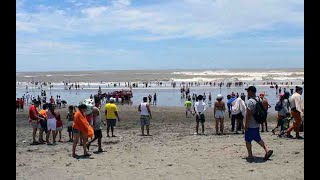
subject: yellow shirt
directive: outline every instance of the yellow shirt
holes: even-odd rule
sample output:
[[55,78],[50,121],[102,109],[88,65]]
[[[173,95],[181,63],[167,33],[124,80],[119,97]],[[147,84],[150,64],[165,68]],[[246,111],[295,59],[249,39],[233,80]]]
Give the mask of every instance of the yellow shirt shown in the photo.
[[116,117],[115,112],[119,111],[118,110],[116,105],[112,103],[111,105],[111,103],[107,103],[105,106],[105,111],[107,111],[107,114],[106,119],[117,119],[117,115]]

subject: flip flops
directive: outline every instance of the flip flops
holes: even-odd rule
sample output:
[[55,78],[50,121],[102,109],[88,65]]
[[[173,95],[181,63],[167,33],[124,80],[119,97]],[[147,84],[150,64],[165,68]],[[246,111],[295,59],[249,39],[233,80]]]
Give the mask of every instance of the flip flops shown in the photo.
[[266,154],[264,158],[264,160],[268,160],[273,153],[273,150],[269,150]]

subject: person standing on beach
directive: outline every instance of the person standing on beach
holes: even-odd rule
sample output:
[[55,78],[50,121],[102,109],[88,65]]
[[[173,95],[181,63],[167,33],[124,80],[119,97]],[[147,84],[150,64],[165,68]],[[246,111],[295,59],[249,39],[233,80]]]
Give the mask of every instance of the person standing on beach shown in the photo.
[[212,100],[211,92],[209,92],[208,100],[210,104]]
[[72,149],[72,157],[77,158],[79,158],[79,156],[75,153],[77,144],[78,144],[79,138],[81,138],[83,142],[82,145],[84,152],[84,157],[88,157],[91,155],[89,154],[88,154],[86,146],[88,138],[89,137],[93,137],[93,130],[86,119],[84,113],[87,109],[87,106],[84,104],[80,104],[82,105],[78,106],[79,110],[75,112],[74,117],[73,131],[74,139]]
[[302,139],[304,138],[299,135],[299,131],[302,121],[302,113],[304,113],[304,106],[303,101],[301,96],[303,92],[303,91],[302,87],[298,86],[296,86],[295,92],[289,99],[291,110],[291,115],[293,116],[294,120],[294,122],[292,126],[286,131],[287,135],[287,137],[292,138],[294,137],[290,134],[293,129],[295,130],[296,134],[296,139]]
[[56,144],[56,115],[54,105],[50,103],[49,105],[48,103],[47,119],[48,117],[47,124],[47,129],[48,131],[46,135],[46,140],[47,144],[52,144],[49,141],[50,137],[50,133],[52,132],[53,140],[53,144]]
[[187,98],[189,99],[185,102],[186,110],[186,118],[189,111],[191,114],[193,114],[192,111],[191,107],[192,109],[192,105],[191,98]]
[[220,126],[220,133],[223,134],[224,134],[224,115],[226,107],[225,108],[225,103],[222,101],[223,97],[221,94],[218,94],[215,102],[214,103],[214,116],[216,120],[216,126],[215,124],[216,132],[217,136],[219,133],[219,124]]
[[[281,133],[283,130],[283,119],[286,118],[287,113],[289,113],[290,115],[288,108],[288,101],[289,100],[285,99],[285,97],[283,93],[279,95],[279,101],[277,103],[275,108],[278,113],[277,120],[277,124],[275,128],[273,130],[272,128],[272,133],[275,134],[275,131],[280,125],[281,129]],[[280,105],[279,107],[277,106]]]
[[94,107],[93,108],[93,119],[94,135],[94,139],[91,140],[87,145],[87,147],[88,151],[91,144],[91,143],[98,139],[98,152],[102,152],[105,150],[103,150],[101,145],[102,141],[102,127],[101,125],[102,121],[101,117],[101,113],[99,109],[100,105],[100,102],[96,102]]
[[19,113],[20,111],[20,98],[17,98],[16,101],[16,112],[18,110]]
[[202,128],[202,134],[204,134],[204,128],[205,118],[204,113],[206,109],[206,105],[204,101],[203,103],[203,99],[202,95],[200,95],[196,98],[199,100],[195,103],[196,121],[196,132],[197,136],[199,134],[198,132],[199,126],[199,122],[201,122]]
[[229,119],[231,115],[231,124],[232,128],[231,130],[233,133],[235,126],[235,116],[232,116],[232,102],[237,99],[233,96],[231,95],[228,95],[227,98],[229,98],[227,103],[229,114]]
[[144,97],[143,100],[143,102],[139,105],[138,110],[140,113],[141,132],[141,135],[144,136],[145,136],[144,131],[144,126],[146,126],[147,134],[148,137],[150,135],[149,132],[150,119],[152,119],[151,111],[150,108],[150,104],[147,103],[147,97]]
[[153,105],[157,105],[157,97],[156,92],[153,97]]
[[31,145],[35,145],[40,143],[36,141],[36,135],[39,124],[40,119],[41,120],[44,120],[44,118],[40,116],[39,117],[39,113],[37,109],[39,106],[39,102],[35,101],[33,106],[32,104],[29,109],[29,122],[31,123],[33,130],[33,135],[32,133],[33,139],[33,143],[32,141]]
[[251,143],[253,139],[255,141],[261,146],[262,146],[266,153],[264,157],[264,160],[268,160],[273,153],[273,150],[270,150],[266,145],[262,139],[261,140],[259,129],[260,125],[256,120],[254,116],[256,109],[256,105],[258,100],[254,100],[257,99],[256,94],[257,89],[253,86],[249,86],[249,87],[245,89],[247,91],[248,95],[250,98],[247,103],[246,117],[245,120],[244,124],[245,134],[246,147],[248,152],[248,157],[246,157],[250,160],[254,159],[254,157],[252,153],[252,147]]
[[271,106],[268,102],[268,101],[265,97],[265,93],[260,93],[260,95],[259,95],[262,100],[262,103],[265,111],[266,117],[264,125],[262,123],[261,125],[262,129],[261,132],[264,132],[264,126],[265,124],[266,132],[268,132],[267,120],[267,116],[268,110]]
[[26,96],[26,102],[28,106],[29,102],[30,95],[27,91],[25,98]]
[[69,142],[72,142],[73,140],[73,133],[72,128],[74,120],[74,106],[70,105],[68,108],[69,111],[66,118],[67,118],[68,122],[67,125],[67,129],[69,136]]
[[39,142],[43,143],[44,142],[43,137],[43,132],[47,133],[47,114],[48,104],[45,103],[40,111],[39,114],[41,114],[44,119],[45,120],[40,120],[40,127],[41,125],[39,137]]
[[[245,101],[240,97],[236,98],[231,104],[232,118],[234,121],[233,125],[232,123],[232,128],[233,130],[235,126],[235,135],[239,133],[237,132],[242,130],[242,133],[244,133],[244,128],[242,127],[243,123],[243,120],[246,113],[246,108]],[[236,128],[235,125],[235,123],[236,124]]]
[[112,99],[111,98],[110,102],[105,105],[105,113],[107,124],[107,137],[111,137],[109,135],[109,131],[111,127],[111,131],[112,137],[117,137],[114,134],[114,126],[116,126],[116,120],[117,118],[119,123],[120,119],[118,113],[118,109],[116,105],[114,104],[114,100]]
[[151,104],[152,99],[152,95],[150,93],[148,97],[149,100],[149,104]]
[[21,98],[20,101],[19,105],[20,104],[19,106],[21,111],[23,112],[24,110],[24,98]]
[[276,94],[278,94],[278,85],[277,83],[275,87],[276,89]]
[[56,137],[59,133],[59,138],[58,142],[63,142],[61,141],[62,135],[63,125],[63,121],[61,120],[61,116],[59,112],[56,112],[56,116],[55,116],[57,121],[56,122]]

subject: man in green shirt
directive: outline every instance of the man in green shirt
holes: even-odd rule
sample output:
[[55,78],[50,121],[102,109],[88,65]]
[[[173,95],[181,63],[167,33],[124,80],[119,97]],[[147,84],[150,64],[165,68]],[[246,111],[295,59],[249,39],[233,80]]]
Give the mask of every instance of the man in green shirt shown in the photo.
[[185,102],[186,110],[186,118],[188,113],[189,111],[192,115],[192,110],[191,109],[192,105],[191,98],[187,98],[189,99]]

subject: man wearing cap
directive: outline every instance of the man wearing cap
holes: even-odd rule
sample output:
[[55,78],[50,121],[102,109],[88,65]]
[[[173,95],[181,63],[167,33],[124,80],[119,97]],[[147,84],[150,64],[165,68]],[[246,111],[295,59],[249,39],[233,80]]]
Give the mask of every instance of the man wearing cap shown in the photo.
[[291,115],[292,115],[294,119],[294,123],[293,124],[287,131],[287,137],[293,138],[292,137],[292,135],[290,134],[293,129],[295,129],[296,135],[296,139],[302,139],[304,138],[299,135],[299,131],[301,124],[302,120],[301,116],[304,111],[304,106],[303,101],[301,95],[303,91],[302,87],[296,86],[296,88],[295,92],[289,99],[290,104],[291,108]]
[[204,134],[204,126],[205,118],[204,113],[206,109],[206,105],[204,101],[203,103],[203,96],[201,95],[199,95],[197,99],[199,100],[195,103],[196,120],[197,125],[196,126],[196,132],[197,136],[199,134],[198,132],[199,126],[199,122],[201,122],[202,126],[202,134]]
[[245,136],[246,146],[248,153],[248,160],[252,160],[254,157],[252,153],[252,146],[251,144],[252,140],[256,141],[259,145],[263,147],[266,153],[264,159],[267,160],[273,153],[273,151],[268,148],[265,144],[263,140],[261,139],[259,129],[260,125],[255,119],[253,115],[255,113],[256,105],[257,101],[261,101],[258,96],[257,98],[256,95],[256,88],[253,86],[249,86],[249,87],[245,89],[249,95],[247,96],[251,98],[247,101],[247,107],[245,121],[243,125],[245,130]]
[[[39,114],[39,113],[37,109],[38,108],[40,103],[37,101],[35,101],[33,106],[32,104],[29,109],[29,122],[31,123],[33,130],[33,142],[30,144],[33,145],[39,144],[40,143],[36,141],[36,137],[37,129],[42,126],[40,126],[40,120],[46,120],[40,115]],[[40,134],[39,135],[40,137]]]
[[260,93],[259,96],[262,100],[262,104],[264,108],[266,116],[265,123],[265,124],[261,124],[262,129],[261,132],[264,132],[264,125],[265,125],[266,131],[267,132],[268,132],[267,121],[267,116],[268,108],[272,107],[271,106],[268,102],[268,101],[265,97],[265,93]]

